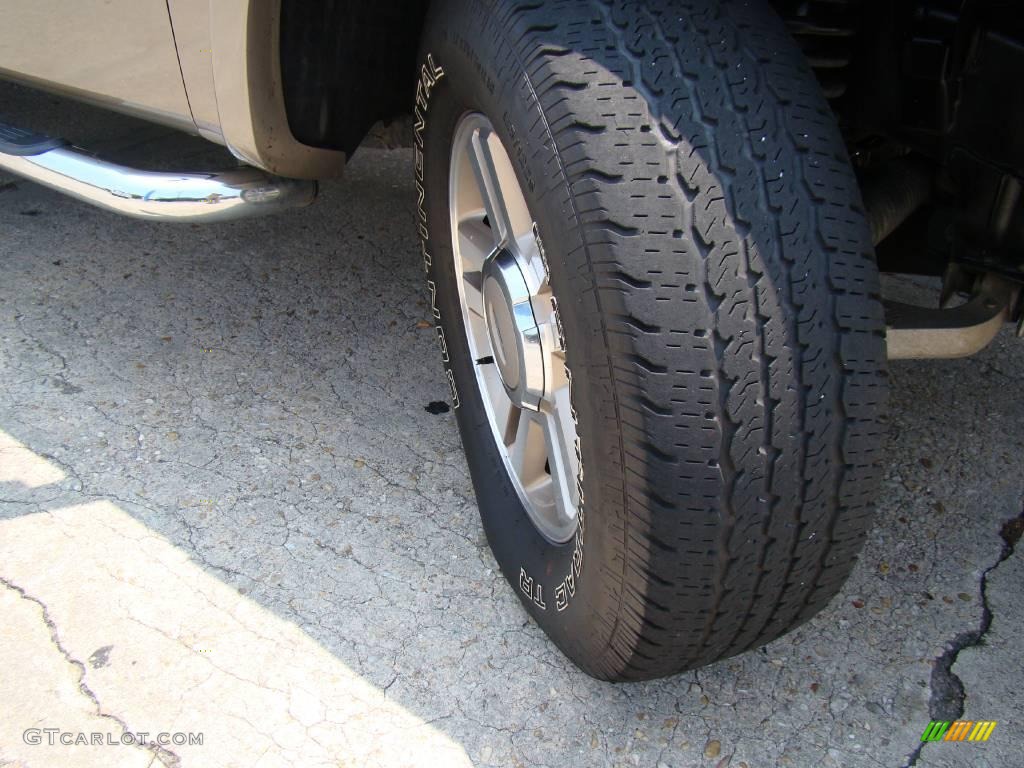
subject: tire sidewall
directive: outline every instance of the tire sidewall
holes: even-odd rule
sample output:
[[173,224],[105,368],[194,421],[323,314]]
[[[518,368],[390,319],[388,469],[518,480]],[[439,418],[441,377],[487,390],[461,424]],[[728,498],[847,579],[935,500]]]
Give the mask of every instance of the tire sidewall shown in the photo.
[[[605,677],[613,672],[596,663],[610,642],[614,623],[600,619],[617,615],[623,557],[622,501],[614,466],[602,466],[619,452],[615,421],[596,417],[600,401],[610,399],[610,388],[594,384],[608,379],[597,301],[569,189],[560,170],[554,142],[528,78],[503,33],[501,19],[476,2],[468,12],[448,13],[444,2],[433,14],[424,37],[417,90],[414,138],[419,234],[439,345],[487,539],[501,569],[525,607],[563,651],[590,673]],[[451,145],[460,119],[469,112],[480,112],[490,120],[510,157],[543,243],[566,342],[581,461],[579,527],[574,537],[564,544],[553,544],[540,534],[526,512],[497,448],[477,385],[459,304],[448,206]]]

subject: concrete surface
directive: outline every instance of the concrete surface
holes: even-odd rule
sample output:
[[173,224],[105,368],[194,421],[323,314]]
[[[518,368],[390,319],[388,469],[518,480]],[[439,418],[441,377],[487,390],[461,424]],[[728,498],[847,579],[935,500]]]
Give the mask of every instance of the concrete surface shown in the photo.
[[[817,619],[766,648],[689,674],[649,684],[616,686],[594,681],[574,669],[526,618],[485,546],[452,414],[434,405],[446,397],[413,234],[410,154],[370,150],[361,154],[313,208],[279,218],[197,228],[123,221],[23,181],[0,179],[0,766],[653,766],[1005,766],[1017,764],[1024,724],[1020,639],[1024,626],[1021,555],[1000,534],[1005,522],[1022,515],[1024,345],[1005,334],[976,360],[894,364],[892,440],[876,526],[849,585]],[[3,85],[5,110],[109,148],[128,138],[138,159],[166,163],[152,153],[167,134]],[[999,722],[986,744],[919,744],[929,719],[961,717]],[[28,728],[99,735],[96,745],[26,744]],[[141,733],[202,733],[203,744],[107,744]],[[206,145],[175,137],[177,158],[224,157]]]

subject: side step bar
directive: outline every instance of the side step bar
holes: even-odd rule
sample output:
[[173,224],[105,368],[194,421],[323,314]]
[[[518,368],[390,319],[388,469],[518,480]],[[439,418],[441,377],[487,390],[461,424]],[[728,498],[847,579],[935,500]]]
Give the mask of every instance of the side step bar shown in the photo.
[[1020,292],[1019,287],[990,274],[980,279],[974,289],[972,297],[964,304],[951,308],[929,308],[888,301],[884,302],[887,325],[888,359],[958,358],[973,355],[986,347],[1010,318]]
[[165,222],[201,222],[224,221],[264,215],[310,204],[317,195],[316,182],[275,177],[253,168],[242,168],[221,172],[198,173],[156,172],[138,170],[99,160],[73,148],[64,141],[26,132],[0,122],[0,170],[8,171],[109,211],[141,219]]

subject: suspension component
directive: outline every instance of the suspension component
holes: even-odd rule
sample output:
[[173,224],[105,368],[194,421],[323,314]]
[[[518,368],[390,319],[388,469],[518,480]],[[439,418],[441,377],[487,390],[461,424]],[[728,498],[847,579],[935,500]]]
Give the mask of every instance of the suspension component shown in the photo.
[[831,100],[838,99],[846,93],[848,82],[848,70],[852,60],[853,42],[856,33],[855,16],[859,0],[805,0],[801,2],[788,2],[783,4],[782,10],[788,29],[803,51],[819,82],[826,97]]

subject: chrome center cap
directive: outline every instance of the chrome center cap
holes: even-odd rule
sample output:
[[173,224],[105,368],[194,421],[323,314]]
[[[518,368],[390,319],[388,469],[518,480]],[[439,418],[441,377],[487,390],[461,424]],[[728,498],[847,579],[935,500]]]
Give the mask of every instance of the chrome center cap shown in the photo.
[[485,262],[482,272],[483,281],[482,290],[487,329],[495,363],[502,383],[509,397],[516,406],[538,411],[544,392],[544,354],[541,341],[541,333],[534,315],[529,287],[516,258],[509,250],[501,249]]

